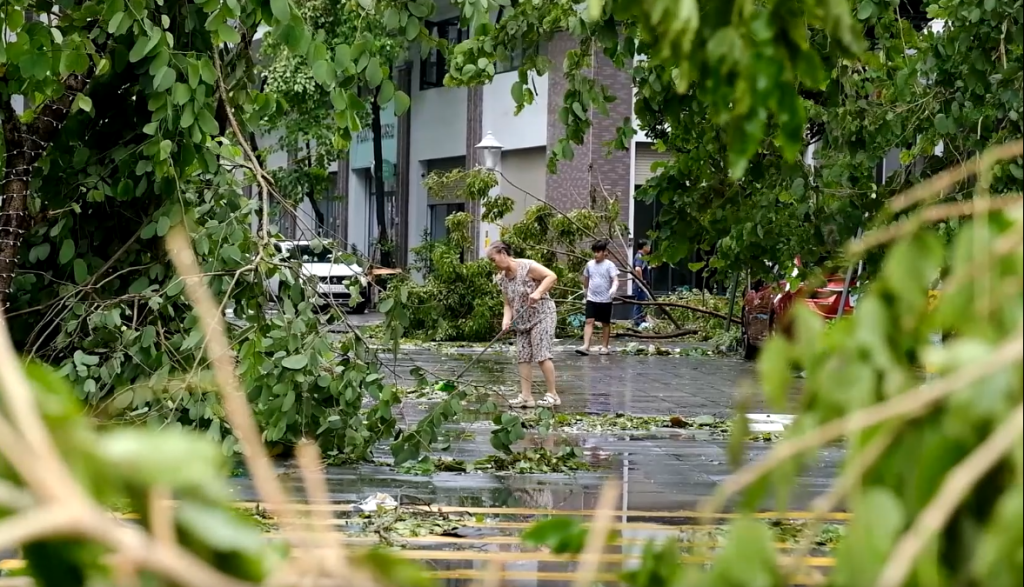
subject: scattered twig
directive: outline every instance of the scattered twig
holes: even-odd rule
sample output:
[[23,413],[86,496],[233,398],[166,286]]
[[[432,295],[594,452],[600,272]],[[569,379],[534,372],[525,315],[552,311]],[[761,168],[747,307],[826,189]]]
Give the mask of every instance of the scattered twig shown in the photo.
[[[33,491],[46,502],[65,500],[79,507],[87,499],[59,452],[39,412],[31,386],[21,367],[7,327],[7,321],[0,308],[0,397],[4,398],[4,407],[23,436],[21,454],[14,458],[9,457],[16,447],[0,446],[0,451],[11,463]],[[8,421],[0,411],[0,426],[5,436],[14,436]],[[18,440],[9,438],[3,444]],[[24,459],[29,463],[18,462]]]
[[177,540],[174,522],[172,495],[165,487],[154,487],[150,489],[148,498],[149,522],[154,539],[165,545],[174,544]]
[[[311,515],[314,522],[311,527],[313,538],[318,548],[312,553],[317,566],[323,565],[331,577],[348,577],[354,584],[372,586],[374,581],[360,569],[350,567],[343,543],[337,540],[335,535],[330,530],[333,519],[328,511],[320,509],[313,509]],[[301,442],[296,449],[296,455],[308,502],[312,503],[330,503],[328,488],[321,469],[323,463],[317,446],[310,442]]]
[[0,479],[0,506],[10,510],[19,510],[29,508],[35,503],[30,494],[26,492],[19,487],[1,478]]
[[485,570],[485,574],[480,581],[480,587],[500,587],[501,583],[501,576],[504,569],[504,563],[501,559],[495,558],[490,561]]
[[0,520],[0,551],[34,541],[47,536],[56,534],[68,527],[68,513],[67,508],[54,505],[43,508],[38,508],[25,511]]

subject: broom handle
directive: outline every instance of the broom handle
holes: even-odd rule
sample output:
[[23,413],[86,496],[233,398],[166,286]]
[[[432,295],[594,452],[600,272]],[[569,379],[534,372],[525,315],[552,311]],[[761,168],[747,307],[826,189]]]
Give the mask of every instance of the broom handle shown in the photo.
[[[509,329],[503,329],[485,346],[483,350],[474,357],[469,364],[468,364],[456,375],[454,379],[457,380],[461,378],[477,361],[484,354],[502,337],[507,333]],[[527,305],[520,309],[512,321],[513,324],[520,318],[529,306]]]

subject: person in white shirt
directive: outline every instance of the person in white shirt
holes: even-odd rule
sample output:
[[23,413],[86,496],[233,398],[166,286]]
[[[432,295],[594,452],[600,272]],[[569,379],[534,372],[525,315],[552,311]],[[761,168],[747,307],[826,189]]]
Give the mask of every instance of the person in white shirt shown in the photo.
[[576,350],[577,355],[589,356],[592,335],[595,321],[602,324],[603,345],[598,352],[603,355],[609,354],[613,298],[618,288],[618,269],[614,263],[608,259],[608,241],[602,239],[594,242],[591,248],[594,254],[594,259],[588,262],[583,272],[582,280],[586,293],[584,339],[582,347]]

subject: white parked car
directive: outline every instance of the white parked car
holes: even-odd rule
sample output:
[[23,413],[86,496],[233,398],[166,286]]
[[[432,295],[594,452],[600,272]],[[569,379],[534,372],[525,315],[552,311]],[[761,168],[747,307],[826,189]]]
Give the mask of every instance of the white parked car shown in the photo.
[[[364,313],[367,309],[370,297],[369,282],[362,268],[357,265],[343,262],[340,254],[331,248],[331,243],[318,241],[275,241],[274,246],[279,261],[300,263],[301,274],[306,281],[316,283],[317,304],[322,305],[337,304],[344,309],[356,313]],[[279,275],[275,275],[267,281],[268,291],[274,296],[279,296],[282,286]],[[352,296],[350,286],[354,280],[358,281],[361,300],[354,307],[349,304]]]

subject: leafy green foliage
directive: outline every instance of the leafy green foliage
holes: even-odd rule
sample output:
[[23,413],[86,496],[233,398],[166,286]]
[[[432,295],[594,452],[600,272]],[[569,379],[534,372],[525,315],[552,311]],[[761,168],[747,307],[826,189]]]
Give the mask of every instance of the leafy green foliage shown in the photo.
[[[354,0],[338,3],[325,0],[294,0],[295,11],[291,19],[304,19],[308,28],[282,27],[262,45],[261,52],[269,61],[266,78],[267,87],[285,104],[278,117],[268,120],[267,124],[282,131],[282,142],[277,146],[289,152],[313,142],[316,150],[328,150],[309,155],[322,161],[336,161],[339,149],[344,150],[355,136],[368,122],[369,110],[365,92],[382,107],[396,101],[396,115],[402,115],[409,104],[408,95],[394,88],[390,73],[408,55],[408,44],[419,39],[430,42],[423,33],[422,22],[433,10],[432,6],[418,16],[405,12],[394,19],[387,17],[397,11],[387,2],[364,3]],[[399,28],[409,32],[398,36],[394,34]]]
[[[417,41],[426,49],[435,43],[422,24],[434,11],[433,3],[424,1],[412,12],[398,10],[399,2],[295,0],[296,14],[307,22],[310,32],[283,29],[263,43],[260,52],[266,64],[266,87],[278,97],[280,108],[263,121],[265,130],[278,137],[271,149],[290,154],[290,164],[274,171],[277,187],[292,205],[309,199],[319,226],[325,223],[319,200],[326,191],[328,172],[360,134],[368,134],[374,147],[374,175],[382,182],[384,158],[377,150],[381,145],[381,131],[373,128],[381,123],[381,108],[391,108],[396,116],[402,116],[409,108],[410,96],[398,88],[392,72],[409,58],[410,43]],[[384,215],[379,213],[377,218],[381,252],[390,251],[391,243]],[[374,189],[383,199],[383,187],[379,182]]]
[[522,539],[523,543],[532,546],[542,546],[546,547],[556,554],[578,554],[582,552],[586,540],[587,532],[578,519],[562,517],[554,517],[549,519],[537,522],[523,532]]
[[[297,264],[277,259],[268,242],[252,233],[252,221],[261,204],[241,191],[254,177],[238,172],[246,137],[265,121],[290,112],[281,96],[255,88],[256,70],[250,47],[258,29],[265,26],[264,45],[281,47],[297,76],[323,60],[301,13],[288,3],[201,3],[108,0],[63,5],[53,22],[7,22],[16,40],[5,47],[6,74],[0,92],[4,105],[16,94],[32,96],[34,105],[18,119],[26,132],[37,132],[36,118],[54,115],[49,109],[73,74],[86,76],[76,109],[35,166],[28,202],[31,218],[7,310],[15,342],[24,352],[58,366],[93,413],[115,421],[201,429],[232,455],[238,448],[206,371],[201,332],[163,249],[163,239],[172,225],[182,223],[189,231],[207,283],[213,294],[245,321],[229,330],[240,375],[266,439],[282,449],[304,438],[319,438],[325,452],[365,459],[372,444],[394,433],[394,387],[385,385],[374,354],[361,340],[348,336],[329,344],[313,304],[310,284],[300,277]],[[2,18],[26,8],[45,14],[51,3],[14,2]],[[278,293],[279,314],[269,318],[264,311]],[[279,277],[282,292],[268,292],[267,282]],[[12,166],[15,144],[7,140],[8,164]],[[243,130],[241,138],[232,131],[231,116]],[[369,412],[361,409],[365,397],[375,401]]]
[[[251,517],[235,510],[226,474],[230,466],[216,444],[192,432],[167,429],[119,428],[99,431],[88,417],[70,385],[53,370],[33,362],[26,365],[26,372],[34,389],[44,421],[60,453],[83,487],[100,503],[117,504],[122,511],[151,512],[152,487],[160,487],[171,492],[178,502],[174,512],[174,527],[183,547],[200,559],[239,579],[258,582],[266,579],[280,564],[287,553],[264,538],[260,524]],[[105,580],[107,576],[100,562],[103,550],[99,545],[80,539],[47,539],[25,543],[23,550],[28,572],[42,586],[82,584]],[[0,481],[18,488],[21,482],[8,462],[0,459]],[[9,418],[11,409],[0,400],[0,413]],[[138,521],[148,529],[153,520],[143,514]],[[0,508],[0,518],[11,513]]]
[[487,259],[463,262],[468,233],[468,216],[453,213],[448,219],[449,236],[441,241],[428,241],[413,250],[417,266],[425,270],[425,278],[422,285],[408,284],[409,334],[429,340],[489,341],[500,329],[503,304],[500,291],[494,281],[495,269]]
[[[799,254],[808,268],[821,258],[835,258],[842,243],[873,223],[884,202],[910,185],[989,146],[1021,135],[1022,103],[1017,93],[1022,83],[1021,70],[1009,56],[1023,54],[1020,40],[1008,41],[1008,32],[1021,26],[1014,2],[951,1],[933,4],[928,16],[945,20],[943,27],[923,28],[924,14],[911,14],[889,2],[860,1],[855,16],[872,32],[871,50],[852,60],[839,61],[820,83],[799,86],[800,100],[808,114],[806,145],[815,141],[813,169],[790,161],[781,150],[766,144],[753,156],[742,180],[732,181],[723,161],[731,139],[716,126],[699,88],[676,100],[657,92],[667,73],[649,64],[634,79],[641,93],[635,109],[640,126],[673,156],[637,194],[638,199],[663,204],[656,248],[658,256],[671,260],[688,258],[695,250],[714,252],[713,266],[765,276],[766,261],[785,263]],[[1020,160],[999,164],[992,170],[996,190],[1011,189]],[[875,176],[883,158],[894,147],[904,167],[896,171],[890,161],[884,184]],[[834,39],[817,30],[808,39],[818,47]],[[972,59],[968,55],[1007,55],[1007,59]],[[942,230],[955,230],[960,221],[953,219]],[[961,186],[953,194],[958,200],[966,197]],[[974,19],[975,10],[989,16]]]
[[[572,2],[520,2],[459,47],[450,69],[450,85],[474,85],[491,79],[485,68],[464,66],[494,60],[512,48],[522,47],[526,57],[512,95],[521,108],[533,101],[528,75],[546,73],[552,65],[540,47],[564,31],[580,41],[563,62],[567,87],[559,117],[566,134],[551,151],[551,163],[572,158],[573,145],[581,145],[591,124],[591,112],[607,115],[607,103],[615,98],[591,78],[588,68],[601,51],[615,66],[631,71],[636,89],[635,123],[671,157],[635,196],[661,205],[654,250],[656,257],[673,262],[690,258],[697,250],[711,256],[711,267],[765,275],[765,260],[786,263],[800,254],[807,268],[836,255],[838,249],[879,213],[883,202],[915,181],[986,147],[1020,135],[1022,123],[1020,13],[1016,1],[948,0],[916,9],[878,0],[864,0],[851,9],[845,2],[759,1],[740,9],[729,3],[644,1],[594,1],[583,15]],[[1022,179],[1024,164],[1019,158],[993,168],[994,187],[1001,190]],[[878,184],[876,167],[893,147],[905,167]],[[635,130],[627,119],[612,147],[629,151]],[[813,170],[796,159],[814,142]],[[868,29],[870,51],[863,52],[857,29]],[[943,27],[923,27],[928,18],[943,19]],[[955,231],[959,221],[952,219],[947,228]]]
[[[806,114],[796,90],[801,83],[817,87],[826,75],[826,63],[834,63],[838,57],[852,55],[860,46],[855,25],[845,1],[836,1],[820,6],[794,0],[774,0],[758,2],[738,11],[731,3],[644,1],[609,0],[592,2],[583,15],[569,0],[552,2],[521,2],[503,12],[497,23],[480,25],[475,36],[461,44],[450,63],[446,85],[471,85],[490,81],[494,67],[487,67],[513,47],[524,46],[526,58],[511,94],[520,106],[533,102],[533,92],[528,90],[529,72],[546,73],[551,60],[540,56],[539,46],[565,30],[579,41],[579,48],[569,51],[563,65],[567,86],[559,118],[566,131],[551,151],[551,169],[558,160],[573,160],[573,145],[582,145],[592,124],[590,111],[608,116],[607,104],[617,99],[588,73],[600,52],[619,68],[632,68],[635,55],[645,55],[648,62],[664,72],[650,88],[640,87],[643,92],[657,93],[670,99],[694,89],[700,92],[711,119],[727,128],[729,143],[728,167],[734,176],[742,176],[747,162],[767,135],[770,118],[779,131],[776,137],[789,160],[794,159],[803,144]],[[811,44],[808,29],[823,29],[833,41],[829,44]],[[620,130],[620,140],[627,141],[633,135],[629,120]]]
[[590,470],[591,466],[582,459],[583,453],[579,447],[564,447],[556,452],[543,448],[528,449],[507,454],[495,454],[484,457],[474,463],[476,470],[501,473],[524,474],[539,474],[570,473]]
[[360,518],[364,532],[376,534],[384,544],[391,544],[400,543],[401,539],[428,536],[439,536],[449,534],[460,528],[470,519],[465,515],[412,510],[407,508],[396,507],[388,509],[380,509],[374,512],[360,514]]

